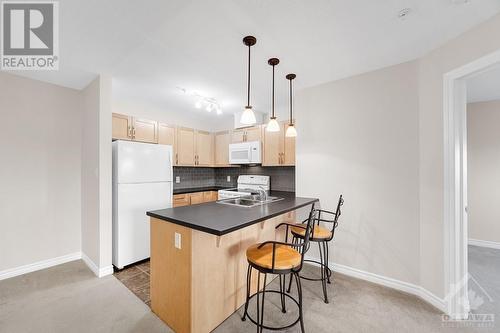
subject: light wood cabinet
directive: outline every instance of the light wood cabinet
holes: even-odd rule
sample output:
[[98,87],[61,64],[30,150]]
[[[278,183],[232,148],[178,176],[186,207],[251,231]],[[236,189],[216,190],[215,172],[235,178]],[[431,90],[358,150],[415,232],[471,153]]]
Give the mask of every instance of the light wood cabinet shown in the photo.
[[128,140],[151,143],[158,143],[158,123],[155,121],[113,113],[112,116],[112,139]]
[[195,130],[190,128],[179,127],[177,130],[177,142],[176,161],[176,165],[183,166],[195,166]]
[[198,192],[196,193],[191,193],[190,196],[191,201],[190,202],[191,205],[203,203],[204,201],[204,192]]
[[193,193],[177,194],[173,196],[173,207],[179,207],[208,202],[212,202],[218,200],[218,191],[206,191],[204,192],[197,192]]
[[177,164],[176,155],[177,151],[176,142],[176,128],[175,126],[162,123],[158,123],[158,144],[168,145],[172,146],[173,157],[173,165],[176,166]]
[[295,138],[290,138],[285,136],[287,124],[283,122],[280,122],[280,132],[268,132],[264,127],[263,132],[264,141],[263,139],[263,166],[291,166],[295,165]]
[[158,143],[158,123],[155,121],[139,118],[134,118],[133,116],[132,129],[133,139],[136,141],[151,143]]
[[112,115],[112,138],[119,140],[131,140],[132,138],[131,132],[132,124],[132,117],[125,115],[114,113]]
[[263,133],[264,137],[262,165],[267,166],[277,166],[281,165],[283,149],[284,147],[284,136],[283,125],[284,124],[280,123],[280,132],[268,132],[264,127]]
[[186,206],[190,205],[190,195],[188,194],[177,194],[173,196],[173,207],[179,207]]
[[284,127],[284,140],[283,159],[283,163],[281,164],[288,166],[294,166],[295,164],[296,138],[294,137],[286,137],[286,129],[287,131],[289,125],[287,123]]
[[258,141],[262,140],[262,127],[260,126],[253,126],[255,127],[251,127],[240,129],[234,130],[232,133],[232,143],[236,143],[252,141]]
[[231,136],[230,131],[224,131],[215,133],[215,160],[214,162],[215,166],[225,166],[229,165],[229,145],[231,141]]
[[159,123],[158,126],[158,144],[171,145],[173,148],[175,145],[175,138],[176,134],[175,129],[176,131],[175,126],[161,123]]
[[213,136],[210,132],[202,131],[197,130],[195,134],[196,139],[195,158],[195,166],[212,166],[214,157],[213,146],[214,146],[213,141]]

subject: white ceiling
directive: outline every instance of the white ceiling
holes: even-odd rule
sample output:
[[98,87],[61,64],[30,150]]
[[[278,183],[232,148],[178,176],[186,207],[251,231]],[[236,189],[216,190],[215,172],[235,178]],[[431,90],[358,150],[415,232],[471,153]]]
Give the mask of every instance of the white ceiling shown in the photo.
[[[284,77],[289,71],[297,74],[296,89],[310,86],[415,59],[499,12],[500,0],[472,0],[468,5],[457,5],[451,0],[241,0],[157,0],[153,1],[95,0],[60,0],[60,70],[56,72],[23,72],[22,75],[78,89],[85,87],[99,72],[113,75],[114,98],[121,101],[129,100],[181,112],[197,112],[208,119],[216,116],[194,108],[194,99],[180,93],[176,87],[182,87],[216,99],[222,103],[225,115],[241,110],[246,101],[246,62],[247,50],[242,43],[242,38],[250,33],[258,38],[252,56],[253,71],[252,104],[257,111],[269,112],[271,69],[267,62],[269,57],[278,57],[282,61],[277,67],[277,106],[285,112],[287,107],[287,83]],[[411,13],[403,22],[397,18],[398,11],[406,7],[413,8]]]
[[500,100],[500,67],[487,71],[479,75],[472,78],[468,79],[466,84],[467,88],[467,100],[469,103],[478,102],[491,101],[496,100]]

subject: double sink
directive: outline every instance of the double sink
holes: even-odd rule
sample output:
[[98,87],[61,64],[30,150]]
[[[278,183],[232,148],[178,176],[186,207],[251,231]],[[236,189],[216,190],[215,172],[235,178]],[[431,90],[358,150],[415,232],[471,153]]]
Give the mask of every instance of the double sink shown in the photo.
[[217,201],[217,203],[236,206],[249,208],[266,204],[282,200],[284,199],[279,197],[267,196],[263,201],[259,195],[248,195],[250,196],[239,197],[241,198],[226,199]]

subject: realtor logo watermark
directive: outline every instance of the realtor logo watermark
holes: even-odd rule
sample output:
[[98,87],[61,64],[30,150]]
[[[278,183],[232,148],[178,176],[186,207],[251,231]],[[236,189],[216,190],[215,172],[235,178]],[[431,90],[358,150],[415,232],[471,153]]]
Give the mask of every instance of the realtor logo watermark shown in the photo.
[[57,70],[59,63],[58,33],[59,27],[58,2],[54,1],[41,1],[37,2],[17,1],[1,1],[1,24],[0,69],[5,70]]

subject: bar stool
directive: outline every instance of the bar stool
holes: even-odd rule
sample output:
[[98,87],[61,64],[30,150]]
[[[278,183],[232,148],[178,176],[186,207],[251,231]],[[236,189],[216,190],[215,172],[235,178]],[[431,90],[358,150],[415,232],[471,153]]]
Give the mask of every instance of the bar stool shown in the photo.
[[[324,295],[324,302],[328,304],[327,283],[331,285],[331,280],[332,272],[328,265],[329,261],[329,242],[333,239],[335,231],[338,225],[338,221],[341,214],[341,207],[344,202],[343,196],[340,195],[335,213],[325,210],[316,210],[318,214],[313,221],[310,242],[317,242],[319,250],[320,261],[309,259],[303,260],[306,262],[310,262],[320,265],[321,278],[311,278],[300,275],[300,278],[311,281],[321,281]],[[287,224],[287,235],[289,226],[292,237],[293,235],[292,242],[294,244],[305,238],[305,232],[304,223],[308,220],[304,220],[301,224]],[[322,223],[327,223],[331,224],[331,228],[326,228],[320,225]],[[286,292],[290,292],[291,288],[291,280]]]
[[[300,322],[301,332],[305,333],[304,326],[302,306],[302,289],[299,274],[303,266],[305,250],[308,245],[314,219],[316,212],[313,204],[307,220],[302,226],[304,229],[304,235],[302,243],[297,242],[294,244],[284,242],[272,241],[268,241],[250,246],[247,250],[246,254],[248,263],[247,280],[247,293],[243,317],[242,320],[245,321],[247,317],[257,326],[257,333],[261,332],[265,329],[272,330],[282,330],[290,328]],[[280,327],[272,327],[264,325],[264,311],[265,297],[266,293],[276,293],[280,295],[282,313],[286,313],[286,297],[298,306],[299,312],[298,318],[292,323],[286,326]],[[294,276],[296,281],[298,293],[298,300],[286,293],[285,275],[291,274],[290,282]],[[266,290],[267,274],[279,274],[280,290]],[[248,314],[248,309],[249,301],[256,296],[257,298],[257,316],[256,320]],[[257,287],[257,292],[250,296],[252,268],[258,270]],[[264,278],[262,290],[260,290],[261,274],[264,274]]]

